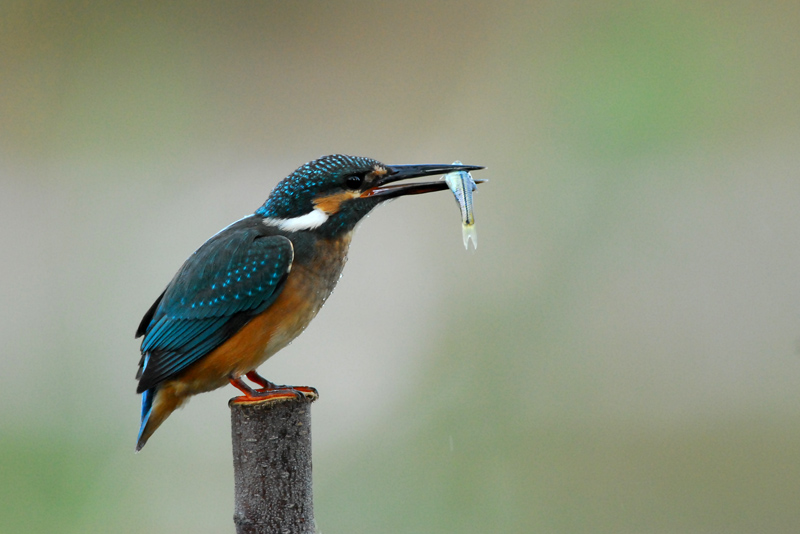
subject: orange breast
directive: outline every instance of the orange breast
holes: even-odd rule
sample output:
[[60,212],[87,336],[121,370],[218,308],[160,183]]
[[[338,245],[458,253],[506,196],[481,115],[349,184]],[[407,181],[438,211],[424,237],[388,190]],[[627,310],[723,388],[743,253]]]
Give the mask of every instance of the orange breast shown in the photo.
[[223,344],[191,366],[170,384],[182,391],[178,394],[189,395],[212,390],[227,384],[230,376],[241,376],[254,369],[288,344],[301,333],[316,315],[333,289],[341,274],[350,239],[334,243],[322,241],[316,246],[320,261],[312,262],[316,270],[303,265],[294,264],[281,293],[273,304],[265,311],[251,320],[246,325]]

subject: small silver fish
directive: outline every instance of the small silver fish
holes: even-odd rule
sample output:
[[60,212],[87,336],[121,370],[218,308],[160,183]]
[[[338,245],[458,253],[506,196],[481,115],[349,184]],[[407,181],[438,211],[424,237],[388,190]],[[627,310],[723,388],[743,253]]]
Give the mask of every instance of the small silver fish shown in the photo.
[[[478,188],[470,173],[466,171],[455,171],[444,176],[444,179],[453,193],[460,208],[462,219],[462,232],[465,249],[469,248],[468,244],[471,239],[474,249],[477,249],[477,233],[474,224],[473,202],[472,193]],[[455,161],[453,165],[461,165],[461,161]]]

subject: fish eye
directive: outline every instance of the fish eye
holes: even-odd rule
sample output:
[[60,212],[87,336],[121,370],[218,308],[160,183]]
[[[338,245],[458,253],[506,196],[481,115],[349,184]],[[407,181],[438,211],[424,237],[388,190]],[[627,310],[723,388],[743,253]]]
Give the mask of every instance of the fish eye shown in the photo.
[[345,182],[345,186],[350,189],[359,189],[363,183],[364,177],[357,175],[351,175],[346,178]]

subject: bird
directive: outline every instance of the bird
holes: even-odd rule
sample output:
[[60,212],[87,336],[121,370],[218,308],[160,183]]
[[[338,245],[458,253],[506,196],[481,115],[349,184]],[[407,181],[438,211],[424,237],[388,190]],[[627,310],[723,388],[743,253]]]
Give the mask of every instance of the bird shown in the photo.
[[[167,286],[144,315],[136,331],[136,338],[143,337],[137,377],[137,394],[142,394],[140,427],[135,448],[139,452],[159,426],[191,396],[232,384],[244,394],[236,400],[248,401],[280,396],[316,395],[314,388],[276,385],[258,374],[255,369],[301,334],[329,297],[342,273],[353,233],[358,223],[377,206],[389,199],[449,189],[445,181],[395,183],[410,178],[483,169],[479,166],[449,164],[387,165],[372,158],[334,154],[305,163],[276,185],[260,208],[213,235],[184,262]],[[243,377],[262,387],[252,388]]]

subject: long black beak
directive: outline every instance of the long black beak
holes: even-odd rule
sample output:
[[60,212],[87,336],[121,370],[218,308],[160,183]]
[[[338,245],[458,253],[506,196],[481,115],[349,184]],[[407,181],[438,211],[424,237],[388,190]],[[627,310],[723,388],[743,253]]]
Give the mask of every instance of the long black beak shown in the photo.
[[[373,186],[362,193],[360,197],[374,197],[379,196],[383,200],[406,195],[420,194],[448,189],[446,182],[442,180],[431,182],[418,182],[414,183],[389,185],[400,180],[433,175],[441,175],[456,171],[470,171],[484,169],[480,166],[462,165],[422,164],[424,165],[393,165],[387,166],[388,173],[379,179]],[[475,180],[476,183],[482,183],[486,180]]]

